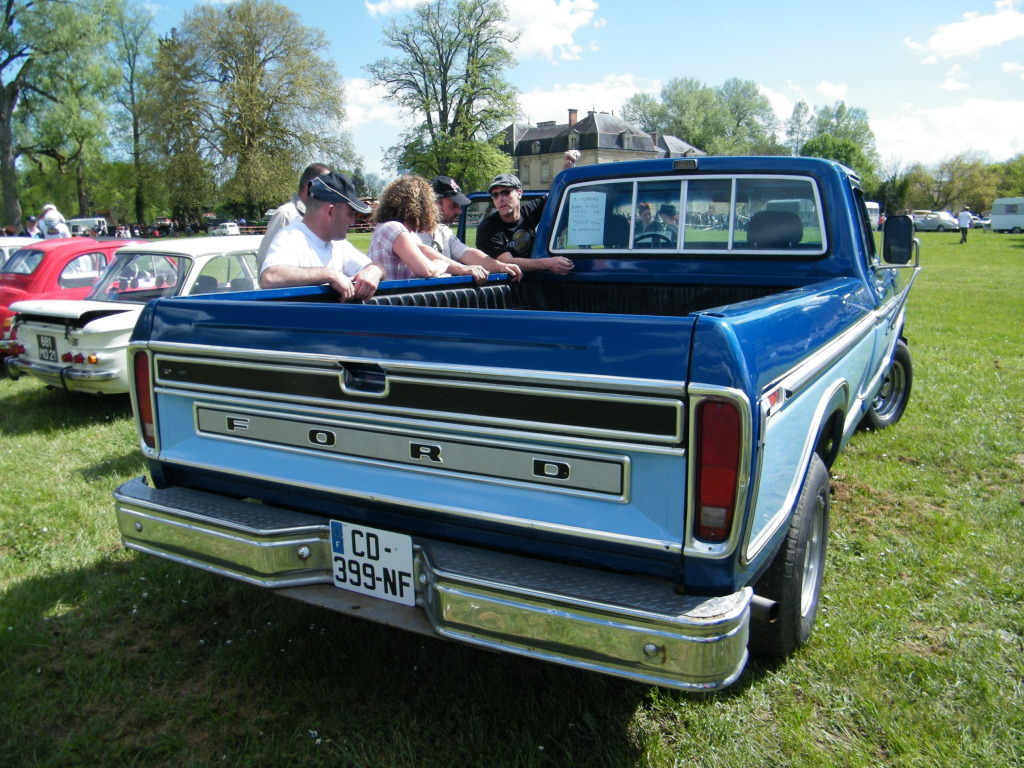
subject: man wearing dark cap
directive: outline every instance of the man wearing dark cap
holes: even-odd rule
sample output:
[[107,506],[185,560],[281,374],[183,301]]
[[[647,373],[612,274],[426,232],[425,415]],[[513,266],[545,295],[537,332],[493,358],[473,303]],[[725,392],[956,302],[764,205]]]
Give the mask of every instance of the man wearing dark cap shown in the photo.
[[279,207],[268,222],[267,229],[257,252],[257,270],[260,271],[274,236],[282,229],[305,214],[305,205],[307,198],[308,187],[314,178],[330,172],[330,168],[326,165],[321,163],[312,163],[304,170],[300,177],[297,193],[290,200]]
[[42,239],[44,236],[40,230],[37,223],[37,219],[34,215],[30,215],[26,221],[26,225],[20,233],[20,236]]
[[435,194],[440,216],[440,222],[433,233],[432,242],[426,242],[426,233],[418,233],[425,244],[448,258],[464,264],[483,266],[489,273],[507,273],[514,282],[520,280],[523,272],[518,265],[501,262],[487,255],[478,249],[469,247],[460,241],[451,230],[449,225],[457,223],[464,206],[470,204],[470,199],[464,195],[455,180],[447,176],[436,176],[429,182]]
[[369,213],[370,207],[358,198],[351,180],[343,174],[331,172],[316,177],[309,183],[304,217],[283,228],[273,238],[260,274],[260,287],[265,288],[328,284],[338,293],[342,301],[355,297],[363,299],[372,296],[383,276],[383,270],[346,240],[347,231],[354,222],[356,213]]
[[[530,258],[537,226],[541,218],[546,200],[546,196],[522,203],[522,186],[518,177],[510,173],[504,173],[494,178],[488,189],[496,210],[482,220],[477,230],[477,247],[486,254],[504,262],[518,265],[523,271],[548,270],[558,274],[567,274],[573,267],[572,261],[564,257]],[[563,171],[574,166],[580,155],[576,149],[564,152]]]

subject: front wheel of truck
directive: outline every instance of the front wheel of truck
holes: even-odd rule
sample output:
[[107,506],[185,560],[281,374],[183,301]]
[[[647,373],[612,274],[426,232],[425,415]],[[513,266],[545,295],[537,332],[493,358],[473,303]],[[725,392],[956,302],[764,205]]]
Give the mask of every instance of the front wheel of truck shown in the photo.
[[762,656],[785,657],[807,642],[812,630],[818,609],[824,570],[830,506],[830,481],[828,471],[820,456],[814,453],[784,542],[769,568],[753,588],[756,595],[776,601],[779,610],[774,622],[752,622],[749,645],[751,651]]
[[907,344],[902,340],[897,342],[892,361],[883,382],[870,407],[862,419],[861,426],[875,431],[891,426],[899,421],[905,411],[911,392],[913,371],[911,357]]

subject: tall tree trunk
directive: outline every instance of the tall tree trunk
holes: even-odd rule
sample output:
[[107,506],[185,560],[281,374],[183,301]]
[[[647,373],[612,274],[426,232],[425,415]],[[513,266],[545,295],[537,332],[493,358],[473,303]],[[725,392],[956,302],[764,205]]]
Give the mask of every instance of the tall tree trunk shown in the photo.
[[18,87],[14,82],[0,89],[0,182],[2,186],[5,222],[20,228],[22,216],[19,187],[16,167],[17,153],[14,145],[13,126],[14,109],[18,98]]

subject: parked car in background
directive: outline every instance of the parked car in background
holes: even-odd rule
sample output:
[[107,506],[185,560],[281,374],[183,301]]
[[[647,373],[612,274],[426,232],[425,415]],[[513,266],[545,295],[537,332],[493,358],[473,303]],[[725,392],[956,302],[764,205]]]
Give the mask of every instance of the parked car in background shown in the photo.
[[224,222],[217,225],[209,234],[215,236],[236,235],[240,235],[239,224],[232,222]]
[[95,231],[96,235],[106,235],[108,228],[106,219],[102,217],[86,217],[84,218],[76,218],[67,220],[67,224],[72,236],[91,236],[90,231]]
[[16,237],[0,237],[0,268],[4,265],[15,252],[25,247],[42,242],[41,238],[14,236]]
[[12,308],[17,314],[16,354],[5,362],[12,379],[26,372],[56,388],[92,394],[112,394],[128,392],[126,348],[137,318],[148,301],[163,297],[254,290],[257,286],[255,258],[262,236],[248,235],[225,240],[208,237],[141,243],[123,248],[84,301],[20,301]]
[[116,250],[127,245],[125,240],[98,241],[91,238],[72,238],[45,240],[35,239],[27,246],[16,251],[0,269],[0,322],[2,326],[2,341],[0,345],[0,356],[10,354],[13,337],[11,304],[28,299],[48,299],[81,300],[90,292]]
[[928,231],[951,232],[959,231],[959,224],[956,218],[949,213],[944,211],[931,212],[921,216],[915,216],[914,224],[917,231]]

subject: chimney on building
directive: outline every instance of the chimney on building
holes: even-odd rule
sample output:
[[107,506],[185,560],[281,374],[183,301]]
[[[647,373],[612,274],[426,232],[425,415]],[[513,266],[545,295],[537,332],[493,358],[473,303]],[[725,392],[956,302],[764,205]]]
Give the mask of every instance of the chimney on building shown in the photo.
[[659,131],[651,131],[650,135],[652,139],[655,149],[657,149],[659,145]]
[[569,127],[573,127],[576,124],[578,112],[577,109],[568,109],[568,123]]

